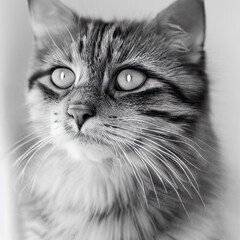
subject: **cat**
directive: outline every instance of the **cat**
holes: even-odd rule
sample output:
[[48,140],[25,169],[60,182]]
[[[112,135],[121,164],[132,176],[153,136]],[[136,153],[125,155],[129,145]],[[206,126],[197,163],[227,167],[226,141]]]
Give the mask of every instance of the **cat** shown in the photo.
[[31,134],[26,138],[31,144],[30,149],[14,162],[17,167],[22,240],[200,240],[219,240],[223,238],[220,197],[222,168],[217,153],[217,142],[212,129],[209,113],[209,82],[205,67],[204,43],[205,39],[205,13],[203,0],[177,0],[151,20],[131,21],[127,20],[106,22],[100,19],[83,18],[58,0],[28,0],[29,9],[34,36],[34,51],[28,82],[27,99],[31,129]]

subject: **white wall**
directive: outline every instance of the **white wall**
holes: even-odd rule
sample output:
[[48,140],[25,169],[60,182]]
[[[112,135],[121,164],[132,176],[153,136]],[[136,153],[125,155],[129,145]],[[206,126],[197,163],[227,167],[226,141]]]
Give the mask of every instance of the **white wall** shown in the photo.
[[[238,229],[240,225],[240,154],[239,150],[240,146],[240,79],[239,75],[240,63],[240,0],[205,0],[206,4],[207,20],[207,36],[206,47],[208,59],[208,71],[211,77],[212,116],[221,147],[223,159],[226,164],[226,168],[229,173],[230,185],[228,193],[226,196],[227,201],[226,208],[222,210],[228,212],[226,226],[230,231],[232,240],[240,240],[240,235]],[[28,20],[27,1],[11,0],[1,0],[0,9],[0,128],[0,240],[12,240],[16,238],[12,235],[11,226],[13,219],[11,212],[11,206],[9,186],[9,171],[7,171],[6,160],[3,164],[3,154],[9,146],[23,135],[24,121],[26,117],[24,103],[24,96],[23,92],[25,75],[27,70],[28,60],[31,50],[31,40],[32,36]],[[167,0],[123,0],[119,1],[107,0],[66,0],[64,1],[84,15],[99,16],[108,19],[115,17],[137,18],[154,16],[160,10],[173,1]]]

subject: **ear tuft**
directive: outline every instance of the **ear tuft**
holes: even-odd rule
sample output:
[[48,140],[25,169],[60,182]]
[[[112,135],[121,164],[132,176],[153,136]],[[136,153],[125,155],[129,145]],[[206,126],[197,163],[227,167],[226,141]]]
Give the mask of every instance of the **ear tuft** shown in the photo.
[[75,19],[75,14],[63,4],[60,1],[56,0],[28,0],[29,9],[32,22],[32,26],[36,37],[41,37],[45,36],[49,32],[55,32],[60,31],[69,27]]
[[182,41],[186,48],[190,50],[191,57],[197,61],[200,57],[200,53],[203,49],[205,38],[205,15],[204,0],[178,0],[171,5],[160,13],[157,16],[154,20],[157,24],[155,24],[156,28],[158,26],[166,25],[171,26],[175,25],[179,27],[182,31],[182,32],[186,33],[187,37],[183,38]]

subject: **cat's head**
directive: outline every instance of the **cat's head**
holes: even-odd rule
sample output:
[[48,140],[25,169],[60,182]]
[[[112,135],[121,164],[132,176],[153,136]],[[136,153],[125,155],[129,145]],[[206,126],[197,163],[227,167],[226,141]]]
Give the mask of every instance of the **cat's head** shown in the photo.
[[31,120],[36,130],[59,148],[67,150],[74,160],[87,160],[100,161],[112,159],[119,155],[127,159],[131,152],[144,159],[150,149],[155,156],[160,156],[158,144],[162,146],[162,155],[165,150],[165,158],[170,158],[172,148],[177,155],[181,151],[172,140],[177,141],[179,137],[184,138],[190,138],[195,135],[195,130],[207,111],[207,82],[204,70],[204,62],[203,49],[205,33],[205,20],[203,2],[199,0],[179,0],[151,20],[147,21],[119,21],[107,22],[80,17],[74,12],[56,0],[29,0],[29,6],[35,38],[35,53],[33,59],[29,81],[28,100],[30,110]]

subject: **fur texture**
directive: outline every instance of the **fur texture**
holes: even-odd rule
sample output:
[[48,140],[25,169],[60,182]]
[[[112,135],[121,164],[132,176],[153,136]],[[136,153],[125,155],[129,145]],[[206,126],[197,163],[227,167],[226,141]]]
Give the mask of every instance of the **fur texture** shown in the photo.
[[[35,33],[35,52],[32,65],[27,96],[33,135],[30,150],[17,160],[15,164],[18,168],[19,178],[21,216],[23,220],[22,228],[24,240],[146,240],[154,239],[163,240],[216,240],[221,238],[218,195],[221,172],[215,149],[216,143],[209,118],[208,80],[205,71],[205,59],[203,50],[204,34],[204,23],[203,3],[199,0],[180,0],[164,11],[151,21],[121,21],[107,22],[79,17],[56,0],[46,1],[31,0],[29,4]],[[143,85],[131,91],[121,91],[116,84],[117,75],[124,69],[132,69],[143,72],[148,77]],[[75,82],[70,88],[60,89],[51,82],[51,72],[60,67],[71,69],[75,76]],[[79,103],[93,107],[96,114],[85,121],[80,130],[68,110],[71,105]],[[197,10],[200,14],[193,28],[187,26],[189,12]],[[186,10],[186,21],[179,22],[177,17],[187,5],[192,6]],[[55,10],[49,15],[50,10]]]

